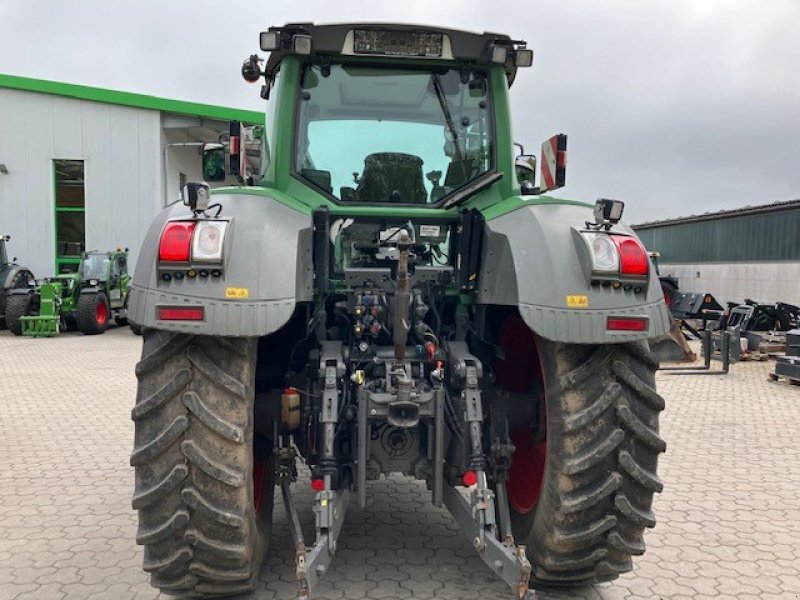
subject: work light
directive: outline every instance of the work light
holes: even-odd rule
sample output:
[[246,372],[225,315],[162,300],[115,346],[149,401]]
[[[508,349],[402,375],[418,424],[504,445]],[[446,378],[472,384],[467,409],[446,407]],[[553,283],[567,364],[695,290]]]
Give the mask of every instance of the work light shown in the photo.
[[279,44],[279,36],[278,32],[274,31],[266,31],[260,33],[260,47],[263,51],[267,52],[272,51],[277,49]]
[[222,260],[223,246],[224,235],[228,224],[226,221],[202,221],[197,224],[193,239],[192,250],[192,260],[199,262],[218,262]]

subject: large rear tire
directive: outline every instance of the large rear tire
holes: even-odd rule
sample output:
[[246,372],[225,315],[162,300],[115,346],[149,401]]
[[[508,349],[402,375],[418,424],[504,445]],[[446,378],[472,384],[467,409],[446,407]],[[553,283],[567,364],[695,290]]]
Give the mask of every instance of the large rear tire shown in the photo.
[[[594,346],[559,344],[531,335],[542,380],[546,410],[546,440],[538,427],[529,428],[533,443],[521,443],[511,435],[516,447],[508,483],[512,528],[517,543],[525,545],[533,567],[532,580],[538,586],[574,586],[615,579],[632,568],[632,556],[644,553],[643,529],[656,525],[652,509],[653,494],[663,488],[656,473],[658,455],[666,450],[665,442],[658,436],[658,416],[665,402],[655,391],[654,373],[659,363],[643,343]],[[521,472],[525,482],[513,481]]]
[[23,294],[9,294],[6,296],[5,317],[6,326],[13,334],[18,336],[22,334],[22,330],[21,317],[27,315],[31,307],[32,297],[31,293]]
[[151,573],[151,584],[165,593],[214,598],[252,591],[256,585],[259,569],[268,544],[273,500],[274,472],[269,444],[261,440],[254,446],[253,415],[256,344],[252,339],[194,336],[144,329],[142,358],[136,368],[138,380],[137,403],[131,415],[135,423],[135,446],[131,459],[136,478],[133,506],[139,513],[138,543],[144,545],[144,570]]

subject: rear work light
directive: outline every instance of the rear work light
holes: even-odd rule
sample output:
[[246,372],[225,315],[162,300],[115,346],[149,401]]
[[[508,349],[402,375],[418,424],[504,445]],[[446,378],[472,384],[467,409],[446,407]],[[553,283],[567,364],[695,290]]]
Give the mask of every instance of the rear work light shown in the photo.
[[179,221],[167,223],[162,233],[159,248],[159,260],[167,262],[188,262],[190,259],[190,253],[192,238],[196,224],[195,222]]
[[649,261],[646,250],[636,238],[627,236],[612,235],[610,236],[617,248],[620,258],[620,271],[622,275],[633,276],[648,276]]
[[161,320],[184,321],[202,321],[204,318],[204,307],[158,307],[158,319]]
[[607,331],[613,331],[645,332],[648,327],[648,317],[624,317],[608,317],[607,322]]
[[193,240],[191,257],[193,261],[212,262],[220,262],[222,258],[224,236],[227,226],[227,222],[223,221],[200,221],[196,226]]

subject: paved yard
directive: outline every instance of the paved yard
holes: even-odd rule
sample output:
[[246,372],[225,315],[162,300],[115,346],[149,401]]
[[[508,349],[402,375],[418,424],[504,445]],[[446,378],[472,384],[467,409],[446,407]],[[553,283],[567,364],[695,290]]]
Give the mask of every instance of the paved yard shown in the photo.
[[[140,568],[141,552],[134,542],[136,520],[130,504],[133,477],[128,462],[133,430],[129,415],[134,399],[134,367],[141,341],[122,328],[94,338],[71,334],[54,339],[20,339],[0,331],[0,599],[150,599],[158,597]],[[800,599],[800,388],[766,383],[767,363],[736,364],[728,377],[659,375],[659,384],[669,406],[663,414],[662,431],[669,445],[660,473],[666,487],[655,503],[659,525],[647,535],[648,553],[635,562],[635,570],[616,582],[563,595],[540,594],[540,598],[675,599]],[[372,484],[369,510],[350,509],[335,563],[315,598],[508,599],[507,588],[496,582],[457,531],[449,515],[428,505],[428,495],[417,482],[399,478]],[[291,545],[285,517],[279,506],[275,515],[273,551],[261,574],[262,588],[248,599],[294,598]],[[303,497],[304,525],[310,528],[309,491]]]

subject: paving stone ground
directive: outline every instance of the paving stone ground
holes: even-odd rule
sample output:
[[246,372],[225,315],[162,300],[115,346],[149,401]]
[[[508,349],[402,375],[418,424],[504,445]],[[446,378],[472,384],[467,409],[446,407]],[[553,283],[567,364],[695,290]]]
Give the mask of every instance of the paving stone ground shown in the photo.
[[[143,553],[134,541],[136,517],[129,504],[134,479],[128,460],[134,431],[129,416],[135,388],[133,369],[142,342],[124,328],[91,338],[71,333],[52,339],[21,339],[0,331],[0,600],[151,599],[159,597],[140,568]],[[635,570],[613,583],[584,588],[567,594],[539,593],[539,598],[628,599],[800,599],[800,388],[766,382],[770,363],[739,363],[727,377],[658,375],[659,390],[667,399],[661,430],[669,446],[659,469],[666,488],[656,501],[657,527],[646,534],[648,552],[635,563]],[[350,509],[334,565],[318,590],[317,599],[508,599],[509,593],[485,568],[445,511],[432,508],[423,486],[405,477],[371,483],[368,510]],[[262,570],[260,589],[247,600],[295,598],[290,537],[284,512],[276,505],[272,554]],[[302,484],[298,493],[308,535],[313,527],[309,488]]]

